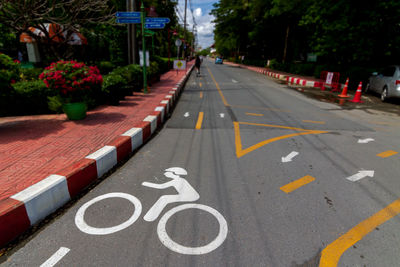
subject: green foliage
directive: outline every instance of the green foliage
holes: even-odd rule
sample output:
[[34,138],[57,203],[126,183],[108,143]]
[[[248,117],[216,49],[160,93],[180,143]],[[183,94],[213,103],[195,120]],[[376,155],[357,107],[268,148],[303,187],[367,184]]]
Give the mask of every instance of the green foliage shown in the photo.
[[[158,64],[160,74],[167,72],[170,68],[168,65],[168,58],[165,58],[157,56],[153,56],[152,59],[152,60]],[[171,62],[170,64],[172,68],[173,62],[173,61],[171,58]]]
[[11,83],[13,83],[19,80],[19,70],[20,72],[19,64],[14,62],[10,57],[4,54],[0,54],[0,96],[10,91],[11,87]]
[[98,63],[97,66],[100,71],[101,74],[104,75],[110,73],[116,66],[112,62],[108,61],[102,61]]
[[41,68],[21,68],[20,71],[21,72],[20,76],[23,81],[30,81],[37,80],[39,79],[39,75],[43,72],[43,69]]
[[53,91],[47,88],[43,81],[39,80],[34,81],[24,81],[18,82],[12,85],[14,90],[13,99],[13,106],[9,106],[6,112],[9,115],[30,115],[48,113],[49,111],[47,103],[47,97],[54,95]]
[[62,110],[63,105],[63,101],[61,97],[58,95],[54,96],[51,96],[47,97],[48,102],[48,106],[49,110],[53,111],[54,112],[60,114],[58,113],[63,113],[63,108]]

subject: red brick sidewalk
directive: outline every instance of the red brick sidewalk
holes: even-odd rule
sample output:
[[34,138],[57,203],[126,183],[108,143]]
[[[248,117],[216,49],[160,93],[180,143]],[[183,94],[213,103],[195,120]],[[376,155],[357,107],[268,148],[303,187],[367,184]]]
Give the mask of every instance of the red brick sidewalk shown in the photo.
[[119,106],[101,106],[89,112],[87,118],[81,121],[68,121],[65,115],[46,115],[0,118],[0,202],[5,199],[40,181],[59,170],[81,159],[102,147],[118,136],[130,129],[136,124],[141,123],[147,115],[151,114],[165,96],[185,74],[185,72],[170,71],[162,76],[160,81],[151,88],[151,93],[146,95],[135,92],[133,96],[126,97]]

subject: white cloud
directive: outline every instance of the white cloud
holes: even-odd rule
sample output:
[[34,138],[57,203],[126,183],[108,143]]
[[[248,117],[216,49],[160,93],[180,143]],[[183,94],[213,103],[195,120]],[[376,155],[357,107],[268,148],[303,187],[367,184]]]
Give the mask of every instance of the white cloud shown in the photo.
[[197,17],[201,17],[202,15],[202,9],[200,8],[198,8],[194,10],[194,15],[197,19]]
[[[214,28],[214,23],[212,23],[215,17],[209,14],[212,8],[213,8],[212,4],[216,2],[216,0],[209,0],[211,1],[204,0],[198,1],[192,0],[193,15],[195,19],[197,24],[197,28],[198,44],[203,48],[211,46],[214,42],[214,36],[213,32]],[[193,29],[193,21],[192,14],[188,3],[187,12],[187,19],[188,29],[191,30]],[[184,13],[184,1],[178,1],[178,9],[183,19]],[[181,20],[180,22],[182,25],[183,23]]]

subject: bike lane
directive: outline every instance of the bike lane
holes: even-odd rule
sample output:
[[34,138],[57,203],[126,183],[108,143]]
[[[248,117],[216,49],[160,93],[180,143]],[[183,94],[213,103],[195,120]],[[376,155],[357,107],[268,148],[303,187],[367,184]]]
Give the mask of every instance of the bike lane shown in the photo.
[[[172,117],[161,132],[156,136],[129,161],[103,182],[29,240],[4,265],[38,266],[55,254],[61,258],[60,265],[107,266],[288,266],[309,261],[318,262],[318,255],[325,245],[381,207],[376,202],[365,197],[355,200],[354,195],[358,195],[360,190],[334,177],[344,174],[334,166],[329,166],[318,160],[310,162],[296,161],[289,167],[282,167],[281,154],[293,148],[303,148],[302,154],[309,154],[308,159],[326,147],[325,139],[344,138],[331,135],[318,138],[312,135],[291,138],[281,142],[271,143],[238,158],[232,116],[241,121],[247,115],[239,108],[227,109],[209,73],[203,69],[201,78],[191,77]],[[182,203],[169,204],[154,222],[146,222],[143,217],[163,195],[174,195],[178,192],[172,186],[162,190],[144,186],[144,182],[160,184],[172,181],[165,174],[165,170],[172,167],[182,167],[188,175],[181,175],[201,197],[190,204],[200,204],[215,209],[227,222],[227,234],[222,243],[209,253],[192,256],[173,251],[160,241],[157,230],[161,219]],[[166,232],[174,241],[186,247],[201,247],[211,243],[221,232],[221,222],[207,210],[185,209],[171,216],[165,224]],[[95,202],[86,209],[84,219],[89,226],[100,228],[106,228],[118,225],[130,219],[135,213],[133,195],[141,204],[141,213],[133,224],[112,234],[100,235],[85,234],[75,226],[76,214],[87,202],[110,193],[122,193],[129,199],[118,197],[108,198]],[[265,133],[281,134],[288,129],[266,130],[271,127],[248,125],[243,125],[241,138],[244,148],[258,142]],[[220,74],[215,74],[228,103],[234,103],[232,99],[246,99],[235,82],[230,83]],[[316,179],[289,194],[278,189],[291,181],[308,174]],[[204,114],[200,129],[196,130],[200,111]],[[256,105],[247,99],[253,109],[245,112],[256,114]],[[331,150],[323,153],[329,157],[337,157]],[[273,122],[279,126],[288,121],[283,119]],[[365,166],[369,161],[359,159],[358,163]],[[389,203],[393,196],[389,195],[382,200]],[[254,118],[252,123],[267,124]],[[345,122],[336,122],[343,127],[349,127]],[[359,263],[353,254],[350,262]],[[211,65],[211,73],[219,73]],[[245,79],[235,77],[238,84]],[[265,105],[269,110],[280,108]],[[326,173],[328,180],[320,174]],[[319,118],[305,118],[315,121]],[[346,205],[351,207],[347,209],[341,209]],[[259,97],[251,101],[261,101]],[[338,150],[344,149],[344,143]]]

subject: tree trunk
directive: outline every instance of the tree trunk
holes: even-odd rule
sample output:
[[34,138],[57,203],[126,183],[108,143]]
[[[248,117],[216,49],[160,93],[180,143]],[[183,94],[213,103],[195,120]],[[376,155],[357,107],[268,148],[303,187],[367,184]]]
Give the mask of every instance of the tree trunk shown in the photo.
[[288,40],[290,28],[290,24],[288,22],[286,33],[285,40],[285,44],[283,53],[283,57],[282,62],[285,63],[286,61],[287,54]]

